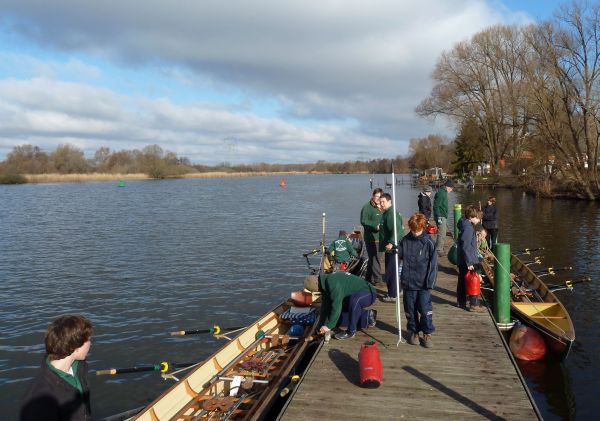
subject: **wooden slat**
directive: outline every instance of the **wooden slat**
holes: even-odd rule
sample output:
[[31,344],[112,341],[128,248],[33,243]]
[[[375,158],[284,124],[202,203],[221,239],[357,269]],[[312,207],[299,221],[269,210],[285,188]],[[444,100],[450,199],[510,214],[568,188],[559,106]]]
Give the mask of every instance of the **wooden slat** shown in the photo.
[[[404,343],[397,347],[397,326],[394,304],[379,301],[373,306],[378,312],[377,326],[358,333],[354,339],[342,341],[332,340],[322,347],[281,419],[286,420],[354,420],[375,419],[379,420],[486,419],[534,420],[537,415],[495,328],[492,317],[487,313],[469,313],[455,306],[457,274],[446,258],[441,258],[436,290],[432,299],[436,331],[433,335],[433,348],[429,349]],[[370,340],[377,340],[383,367],[383,384],[377,389],[364,389],[359,386],[358,352],[362,343]],[[403,313],[402,326],[407,326]]]

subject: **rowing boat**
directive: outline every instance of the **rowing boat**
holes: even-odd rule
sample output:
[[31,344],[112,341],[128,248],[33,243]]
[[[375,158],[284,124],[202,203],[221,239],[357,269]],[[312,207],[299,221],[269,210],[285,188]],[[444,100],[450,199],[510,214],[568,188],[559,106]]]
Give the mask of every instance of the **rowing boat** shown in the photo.
[[[510,276],[511,280],[511,312],[524,323],[538,330],[543,336],[548,347],[561,359],[566,358],[575,339],[575,333],[572,321],[565,307],[556,296],[540,278],[526,264],[513,254],[511,258]],[[495,259],[489,250],[482,264],[485,273],[490,282],[494,285],[494,273],[493,266]]]
[[[295,370],[308,348],[315,335],[317,309],[313,305],[302,310],[293,306],[291,301],[286,301],[267,313],[190,372],[141,411],[132,419],[146,421],[169,420],[263,420],[277,400],[283,395],[282,390],[289,388]],[[298,329],[298,324],[303,325],[303,329]]]

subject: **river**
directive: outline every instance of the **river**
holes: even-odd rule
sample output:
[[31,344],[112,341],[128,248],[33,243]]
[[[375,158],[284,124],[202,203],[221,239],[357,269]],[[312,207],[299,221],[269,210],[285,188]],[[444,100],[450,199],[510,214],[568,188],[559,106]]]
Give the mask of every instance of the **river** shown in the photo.
[[[0,276],[3,286],[0,302],[0,419],[17,419],[18,401],[43,358],[43,336],[50,321],[63,313],[82,313],[94,323],[93,346],[88,358],[92,370],[154,363],[200,361],[223,344],[207,336],[169,337],[171,330],[207,328],[218,322],[221,326],[239,326],[249,323],[287,297],[292,290],[300,288],[307,269],[302,254],[320,244],[323,211],[327,214],[327,239],[332,240],[339,229],[350,229],[357,224],[360,209],[370,196],[369,175],[286,175],[286,188],[279,187],[280,176],[127,182],[124,188],[113,182],[0,186]],[[574,266],[568,277],[592,276],[594,283],[575,286],[574,292],[557,292],[574,320],[577,339],[566,362],[522,365],[523,372],[545,419],[588,419],[595,417],[596,391],[591,386],[600,375],[599,307],[600,281],[600,211],[597,203],[536,199],[515,190],[477,191],[450,193],[450,203],[483,203],[489,194],[497,196],[500,219],[499,241],[511,243],[513,249],[542,247],[545,266]],[[145,404],[171,384],[152,373],[102,377],[90,375],[94,418],[99,418]],[[407,217],[415,211],[418,191],[405,184],[397,186],[398,209]],[[375,185],[384,185],[387,176],[374,176]]]

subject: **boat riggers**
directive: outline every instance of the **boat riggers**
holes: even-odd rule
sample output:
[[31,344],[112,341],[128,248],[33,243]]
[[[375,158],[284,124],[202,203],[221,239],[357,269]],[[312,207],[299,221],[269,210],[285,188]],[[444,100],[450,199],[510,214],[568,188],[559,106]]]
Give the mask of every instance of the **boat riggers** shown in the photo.
[[513,253],[516,256],[525,255],[529,255],[533,252],[544,250],[546,249],[543,247],[539,247],[541,248],[536,248],[532,249],[526,248],[523,250]]
[[587,277],[577,280],[566,280],[561,283],[558,284],[548,285],[549,290],[553,292],[565,289],[571,290],[573,289],[573,285],[578,284],[589,282],[591,281],[591,277]]

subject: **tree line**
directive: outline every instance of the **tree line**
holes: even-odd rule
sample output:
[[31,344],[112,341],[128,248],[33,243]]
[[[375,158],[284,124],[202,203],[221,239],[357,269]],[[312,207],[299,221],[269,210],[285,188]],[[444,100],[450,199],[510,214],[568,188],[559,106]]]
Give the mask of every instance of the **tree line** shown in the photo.
[[520,168],[539,191],[550,190],[557,185],[575,192],[578,196],[590,199],[598,198],[600,194],[599,161],[600,115],[600,5],[596,3],[574,1],[559,7],[551,21],[525,26],[494,26],[481,31],[468,40],[457,44],[439,57],[432,74],[434,85],[430,93],[416,109],[417,114],[426,117],[445,116],[454,121],[459,129],[455,143],[457,167],[464,167],[473,161],[484,160],[490,163],[494,172],[506,161],[513,163],[515,168]]

